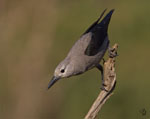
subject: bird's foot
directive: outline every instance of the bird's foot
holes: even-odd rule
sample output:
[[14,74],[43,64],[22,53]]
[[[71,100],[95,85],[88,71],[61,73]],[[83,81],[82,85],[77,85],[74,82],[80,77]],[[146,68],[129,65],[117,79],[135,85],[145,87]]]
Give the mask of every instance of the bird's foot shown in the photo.
[[101,88],[100,89],[105,91],[108,92],[109,92],[106,88],[105,90],[106,85],[103,83]]
[[118,55],[114,48],[110,48],[109,46],[108,50],[109,56],[110,58],[114,58],[114,57],[118,56]]

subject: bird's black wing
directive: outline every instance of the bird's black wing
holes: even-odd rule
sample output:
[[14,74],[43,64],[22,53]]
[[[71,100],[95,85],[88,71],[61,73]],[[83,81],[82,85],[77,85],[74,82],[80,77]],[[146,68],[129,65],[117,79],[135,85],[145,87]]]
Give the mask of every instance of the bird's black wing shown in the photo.
[[93,56],[96,55],[99,51],[99,49],[103,43],[105,38],[106,38],[107,34],[108,27],[112,14],[114,10],[111,10],[103,19],[100,23],[98,23],[101,18],[106,10],[104,10],[104,11],[96,22],[95,22],[88,28],[84,34],[91,32],[92,33],[92,37],[90,42],[85,51],[85,54],[89,56]]

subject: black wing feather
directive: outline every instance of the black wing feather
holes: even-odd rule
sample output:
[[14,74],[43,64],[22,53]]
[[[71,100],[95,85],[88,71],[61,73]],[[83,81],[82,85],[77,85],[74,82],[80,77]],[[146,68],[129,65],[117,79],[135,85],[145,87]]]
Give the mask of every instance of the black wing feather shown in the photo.
[[104,10],[104,11],[96,22],[95,22],[88,28],[84,34],[89,33],[87,32],[92,32],[92,37],[90,42],[88,46],[85,51],[85,54],[89,56],[93,56],[96,55],[99,51],[99,49],[103,43],[105,38],[106,38],[107,34],[108,27],[112,14],[114,10],[111,10],[103,19],[100,23],[98,23],[101,18],[106,10]]

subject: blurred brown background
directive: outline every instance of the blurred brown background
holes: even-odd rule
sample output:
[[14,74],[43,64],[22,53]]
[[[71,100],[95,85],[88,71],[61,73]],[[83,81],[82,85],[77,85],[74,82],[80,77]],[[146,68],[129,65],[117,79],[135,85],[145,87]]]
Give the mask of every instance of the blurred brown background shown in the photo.
[[[115,8],[115,10],[109,28],[109,36],[112,46],[115,42],[119,44],[119,56],[117,59],[116,71],[117,69],[117,86],[114,94],[108,102],[104,106],[100,114],[101,118],[106,119],[145,119],[150,117],[150,98],[149,94],[150,88],[150,75],[149,77],[150,55],[149,53],[150,49],[150,27],[150,0],[128,0],[124,1],[118,0],[51,0],[1,0],[0,3],[0,119],[83,119],[88,110],[100,91],[101,80],[100,79],[100,72],[95,69],[89,71],[82,75],[62,80],[55,84],[51,89],[47,91],[47,85],[53,74],[53,72],[58,63],[65,57],[68,51],[74,43],[87,28],[91,24],[97,19],[102,11],[106,8],[110,9]],[[141,112],[144,108],[147,112],[145,116],[142,116]]]

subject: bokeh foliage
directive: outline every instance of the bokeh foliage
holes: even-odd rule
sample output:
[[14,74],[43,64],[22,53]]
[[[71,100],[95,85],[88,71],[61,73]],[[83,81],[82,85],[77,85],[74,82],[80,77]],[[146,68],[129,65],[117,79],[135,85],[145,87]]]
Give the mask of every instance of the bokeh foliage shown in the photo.
[[[148,0],[140,1],[142,0],[85,0],[33,0],[29,1],[25,0],[1,0],[0,3],[0,70],[0,118],[5,119],[83,119],[89,108],[97,96],[100,90],[101,81],[100,78],[100,72],[96,69],[91,70],[81,75],[60,81],[53,87],[47,91],[47,85],[53,74],[53,72],[58,63],[65,57],[68,51],[74,43],[92,22],[97,19],[101,12],[106,8],[110,9],[115,8],[115,11],[111,20],[109,28],[109,36],[112,46],[115,42],[119,44],[119,50],[116,64],[117,78],[117,86],[113,96],[107,102],[100,113],[101,118],[106,119],[134,119],[149,118],[150,114],[150,102],[149,89],[150,85],[149,74],[150,57],[149,53],[150,35],[149,36],[150,17],[149,13],[150,9],[150,1]],[[147,110],[147,115],[142,117],[140,110],[145,109]]]

